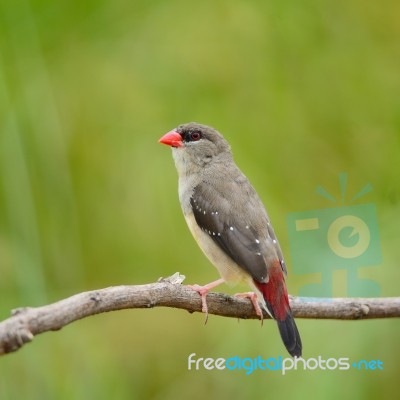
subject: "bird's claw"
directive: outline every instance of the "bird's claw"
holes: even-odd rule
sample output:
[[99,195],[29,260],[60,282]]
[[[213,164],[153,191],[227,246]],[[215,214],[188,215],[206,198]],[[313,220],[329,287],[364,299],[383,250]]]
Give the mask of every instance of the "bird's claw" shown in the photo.
[[249,298],[257,315],[260,319],[261,321],[261,325],[263,325],[263,312],[258,302],[257,294],[253,292],[246,292],[244,293],[238,293],[234,295],[235,297],[242,298]]
[[206,299],[207,294],[209,290],[206,286],[202,286],[195,284],[193,285],[188,285],[189,288],[197,292],[201,297],[202,307],[202,311],[205,315],[205,324],[207,323],[208,319],[208,307]]
[[225,281],[221,278],[217,280],[203,286],[197,285],[198,284],[192,285],[188,285],[188,287],[200,294],[202,303],[202,312],[206,314],[205,323],[206,324],[208,320],[208,306],[206,300],[207,293],[212,289],[219,285],[223,283]]

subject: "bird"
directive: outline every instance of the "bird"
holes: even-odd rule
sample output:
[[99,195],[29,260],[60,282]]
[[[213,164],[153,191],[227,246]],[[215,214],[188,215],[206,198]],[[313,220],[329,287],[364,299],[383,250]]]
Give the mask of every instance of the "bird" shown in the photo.
[[201,295],[202,311],[208,313],[206,298],[208,292],[219,284],[226,283],[231,286],[240,283],[247,284],[253,291],[239,295],[250,299],[258,316],[262,319],[263,314],[260,305],[277,323],[282,341],[291,357],[302,357],[302,342],[290,308],[285,280],[287,270],[280,246],[263,203],[251,184],[235,163],[230,146],[221,133],[209,126],[194,122],[190,122],[178,126],[161,137],[159,143],[171,146],[173,157],[178,174],[178,188],[180,204],[189,229],[197,243],[206,256],[217,269],[222,278],[203,286],[195,285],[189,286]]

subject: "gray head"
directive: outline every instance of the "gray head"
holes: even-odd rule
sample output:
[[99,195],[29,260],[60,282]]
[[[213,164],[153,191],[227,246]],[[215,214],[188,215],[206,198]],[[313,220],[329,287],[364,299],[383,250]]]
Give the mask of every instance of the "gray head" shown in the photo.
[[193,122],[180,125],[176,128],[162,137],[159,142],[173,147],[173,154],[178,171],[189,168],[194,169],[205,167],[213,162],[226,160],[231,158],[230,146],[220,133],[211,127]]

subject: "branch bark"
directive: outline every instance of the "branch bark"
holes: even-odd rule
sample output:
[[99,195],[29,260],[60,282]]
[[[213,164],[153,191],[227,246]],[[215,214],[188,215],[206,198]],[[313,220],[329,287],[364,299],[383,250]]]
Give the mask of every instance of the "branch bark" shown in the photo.
[[[131,286],[119,286],[80,293],[52,304],[33,308],[29,307],[13,310],[10,318],[0,322],[0,355],[15,351],[27,343],[33,340],[34,336],[47,331],[55,331],[77,320],[96,314],[124,309],[133,308],[170,307],[186,310],[190,312],[201,312],[201,301],[199,295],[191,289],[181,284],[185,277],[177,273],[168,278],[162,279],[155,283]],[[337,298],[331,299],[294,297],[290,296],[290,303],[294,318],[332,319],[350,320],[363,319],[400,317],[400,298]],[[220,293],[209,293],[207,299],[209,314],[244,319],[253,319],[258,318],[250,301]],[[269,318],[268,314],[264,312],[264,318]]]

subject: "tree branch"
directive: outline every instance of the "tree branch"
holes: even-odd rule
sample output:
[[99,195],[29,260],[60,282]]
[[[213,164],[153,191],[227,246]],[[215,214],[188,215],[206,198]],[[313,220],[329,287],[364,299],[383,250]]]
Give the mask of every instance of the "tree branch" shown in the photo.
[[[172,276],[151,284],[130,286],[119,286],[80,293],[68,298],[46,306],[21,308],[12,311],[12,316],[0,323],[0,355],[15,351],[33,339],[35,335],[45,332],[58,330],[74,321],[96,314],[130,308],[170,307],[183,309],[191,312],[201,312],[201,301],[199,295],[191,289],[181,284],[185,277],[177,273]],[[332,319],[344,319],[348,320],[361,319],[400,317],[400,298],[337,298],[331,299],[290,297],[290,303],[294,317],[299,318]],[[220,293],[209,293],[207,299],[209,314],[244,319],[253,319],[258,318],[250,301]],[[268,314],[264,313],[264,318],[269,318]]]

